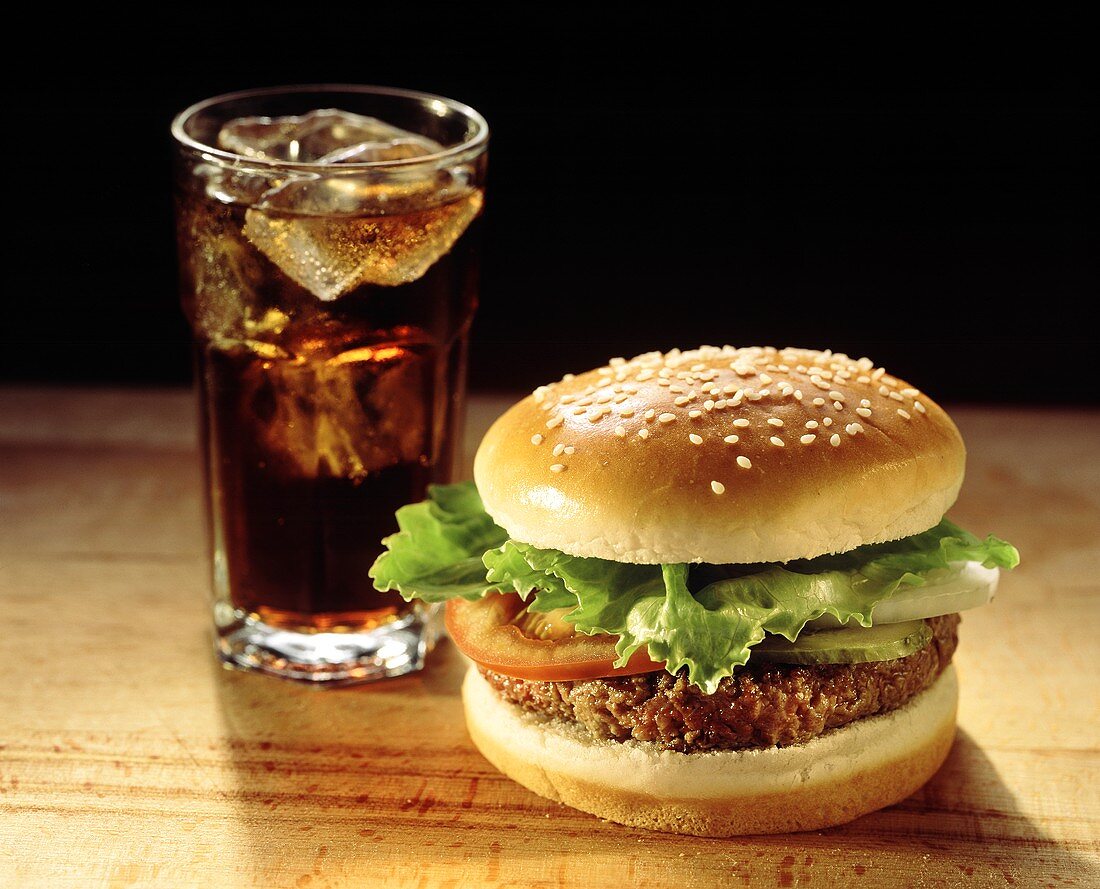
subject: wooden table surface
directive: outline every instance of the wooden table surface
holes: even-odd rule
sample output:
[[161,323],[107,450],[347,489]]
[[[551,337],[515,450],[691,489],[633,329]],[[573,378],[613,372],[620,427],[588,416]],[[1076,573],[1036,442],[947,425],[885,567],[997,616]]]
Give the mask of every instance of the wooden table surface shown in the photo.
[[[0,886],[506,886],[539,887],[596,886],[1100,886],[1100,693],[1100,413],[1063,410],[958,409],[953,412],[970,447],[970,471],[954,517],[977,532],[994,531],[1019,545],[1024,564],[1005,578],[996,602],[965,617],[957,659],[962,687],[959,739],[941,773],[911,799],[842,828],[796,835],[722,840],[655,834],[611,824],[543,800],[498,775],[472,748],[464,729],[458,693],[463,664],[446,642],[423,674],[371,687],[321,691],[219,669],[212,655],[193,415],[189,393],[0,389],[0,638],[7,671],[0,683]],[[506,402],[482,398],[471,407],[470,445]]]

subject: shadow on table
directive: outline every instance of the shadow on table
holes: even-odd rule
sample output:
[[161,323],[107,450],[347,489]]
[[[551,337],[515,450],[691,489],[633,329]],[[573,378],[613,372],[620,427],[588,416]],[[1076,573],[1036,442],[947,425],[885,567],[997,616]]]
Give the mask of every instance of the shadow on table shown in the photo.
[[471,756],[458,691],[466,663],[446,639],[432,655],[427,669],[416,675],[364,686],[324,689],[226,669],[215,663],[212,678],[220,706],[226,757],[231,768],[234,788],[230,793],[236,817],[229,831],[238,838],[232,854],[255,882],[294,886],[288,872],[303,877],[315,875],[320,859],[374,858],[389,853],[372,844],[374,835],[382,836],[386,816],[426,808],[435,795],[433,784],[446,783],[449,792],[464,791],[470,778],[455,779]]
[[898,805],[831,830],[785,836],[712,839],[652,833],[611,824],[535,796],[497,773],[473,748],[466,734],[458,690],[465,665],[447,642],[422,675],[353,689],[315,690],[262,677],[219,671],[216,680],[236,786],[234,797],[240,846],[232,853],[254,879],[284,885],[335,875],[394,885],[451,878],[465,885],[589,883],[610,868],[630,880],[666,885],[673,879],[681,889],[727,882],[800,885],[805,881],[902,885],[921,881],[1031,884],[1075,876],[1088,884],[1090,863],[1056,843],[1020,811],[1015,796],[981,747],[961,731],[944,767],[921,791]]
[[875,853],[908,850],[913,853],[896,884],[917,883],[932,873],[952,883],[1011,885],[1047,885],[1052,881],[1070,885],[1074,876],[1088,883],[1088,874],[1098,875],[1094,864],[1050,836],[1021,810],[1016,796],[982,747],[965,730],[959,730],[950,754],[940,771],[917,793],[893,807],[860,818],[850,824],[815,834],[826,847],[830,842],[872,852],[852,870],[858,875],[878,871],[878,880],[886,879],[896,856],[887,854],[887,866]]

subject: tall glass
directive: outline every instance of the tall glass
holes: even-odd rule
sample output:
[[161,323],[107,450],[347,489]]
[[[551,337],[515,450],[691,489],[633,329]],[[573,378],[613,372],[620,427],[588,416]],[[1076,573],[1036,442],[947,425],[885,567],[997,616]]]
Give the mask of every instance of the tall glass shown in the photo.
[[419,670],[438,633],[436,610],[376,591],[367,574],[400,505],[421,499],[429,483],[450,481],[461,440],[468,330],[477,304],[477,227],[482,207],[488,128],[477,111],[451,100],[400,90],[352,86],[310,86],[251,91],[216,97],[185,109],[175,120],[177,220],[182,304],[194,334],[206,466],[217,651],[227,665],[305,681],[344,685]]

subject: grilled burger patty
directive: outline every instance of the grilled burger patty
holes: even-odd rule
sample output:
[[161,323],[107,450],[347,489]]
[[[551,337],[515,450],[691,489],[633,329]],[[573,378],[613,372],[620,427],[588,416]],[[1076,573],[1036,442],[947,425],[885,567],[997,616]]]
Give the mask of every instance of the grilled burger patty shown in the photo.
[[712,696],[688,685],[684,670],[674,676],[664,671],[626,677],[569,681],[535,681],[512,678],[481,668],[481,673],[503,698],[530,711],[580,723],[600,739],[652,741],[667,749],[685,752],[796,745],[807,741],[827,731],[862,718],[896,709],[933,683],[950,662],[956,647],[959,614],[929,619],[934,636],[927,646],[907,657],[879,662],[806,666],[750,663],[722,681]]

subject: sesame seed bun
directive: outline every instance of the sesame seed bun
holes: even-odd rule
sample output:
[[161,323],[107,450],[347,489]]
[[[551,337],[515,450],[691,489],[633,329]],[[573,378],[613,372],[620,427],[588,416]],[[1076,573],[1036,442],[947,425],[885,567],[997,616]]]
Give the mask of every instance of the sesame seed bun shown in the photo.
[[780,562],[851,550],[860,545],[902,538],[934,526],[954,501],[964,476],[965,449],[958,431],[946,413],[927,396],[864,359],[805,349],[703,347],[693,351],[644,354],[541,387],[500,417],[484,438],[475,458],[474,477],[488,513],[517,540],[575,555],[646,564],[690,562],[723,563]]
[[472,666],[463,684],[463,698],[469,734],[481,753],[504,774],[538,794],[621,824],[699,836],[728,836],[818,829],[843,823],[906,798],[926,782],[945,761],[953,741],[958,692],[954,668],[949,666],[934,684],[898,710],[857,721],[803,744],[790,747],[697,753],[666,751],[649,742],[598,741],[579,726],[538,716],[501,699]]

